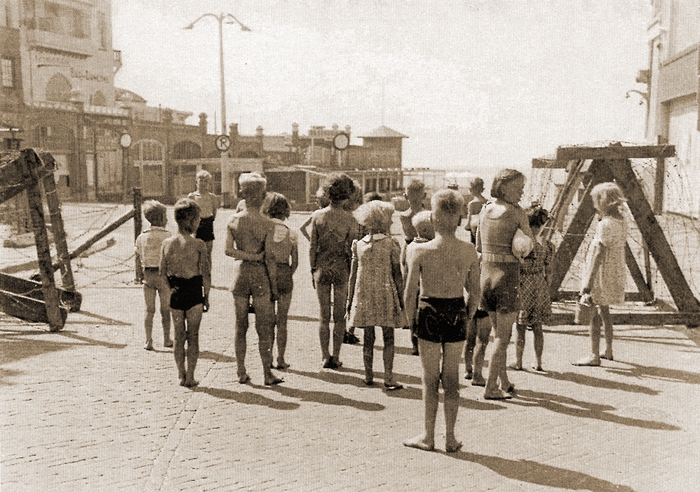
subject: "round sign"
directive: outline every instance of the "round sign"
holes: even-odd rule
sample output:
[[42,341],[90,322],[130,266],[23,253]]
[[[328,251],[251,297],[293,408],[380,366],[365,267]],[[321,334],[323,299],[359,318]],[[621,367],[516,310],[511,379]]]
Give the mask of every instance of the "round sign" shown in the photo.
[[123,133],[120,138],[120,144],[123,148],[127,148],[130,147],[132,139],[131,140],[131,135],[127,133]]
[[350,141],[349,135],[346,133],[341,132],[341,133],[336,134],[333,140],[333,144],[336,149],[341,151],[346,149],[349,145]]
[[219,151],[224,152],[228,150],[230,148],[231,142],[228,136],[224,135],[220,135],[216,138],[215,143],[216,147]]

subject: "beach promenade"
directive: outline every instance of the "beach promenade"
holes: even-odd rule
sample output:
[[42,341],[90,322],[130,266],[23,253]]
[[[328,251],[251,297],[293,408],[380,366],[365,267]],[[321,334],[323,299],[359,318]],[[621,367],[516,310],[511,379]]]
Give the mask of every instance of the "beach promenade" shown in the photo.
[[[246,364],[253,384],[238,385],[233,344],[233,301],[227,289],[232,260],[223,256],[224,228],[232,211],[222,210],[217,221],[211,306],[200,329],[200,356],[196,376],[201,385],[191,390],[179,386],[171,349],[163,348],[158,315],[154,324],[155,352],[145,351],[142,324],[143,300],[141,287],[133,283],[133,229],[119,228],[113,246],[74,263],[76,282],[84,298],[81,313],[70,313],[64,330],[57,333],[0,314],[0,491],[64,491],[345,490],[650,491],[691,491],[700,488],[700,332],[681,327],[616,326],[615,359],[595,368],[570,365],[590,349],[586,326],[545,326],[544,373],[510,371],[517,395],[510,401],[485,401],[482,391],[464,378],[456,433],[465,444],[459,453],[445,453],[442,405],[438,414],[436,452],[424,452],[402,446],[400,441],[420,433],[422,422],[420,358],[410,355],[410,333],[398,330],[394,372],[405,389],[386,393],[380,385],[365,387],[361,345],[343,345],[340,370],[322,369],[317,331],[318,307],[308,271],[308,243],[300,237],[300,262],[290,315],[287,371],[277,371],[286,381],[276,387],[264,387],[252,315]],[[381,382],[381,340],[378,336],[375,359],[376,377]],[[532,335],[529,331],[524,362],[528,369],[533,361]],[[17,252],[1,250],[3,261],[18,261]],[[291,222],[298,227],[309,215],[294,214]]]

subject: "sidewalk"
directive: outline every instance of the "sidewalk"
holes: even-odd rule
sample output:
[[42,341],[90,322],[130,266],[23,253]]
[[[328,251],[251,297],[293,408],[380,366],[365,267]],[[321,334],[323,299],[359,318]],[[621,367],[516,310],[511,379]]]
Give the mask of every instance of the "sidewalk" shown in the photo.
[[[289,326],[288,369],[282,386],[264,387],[254,327],[250,329],[246,363],[254,384],[241,386],[236,380],[231,294],[225,290],[231,261],[223,256],[225,210],[217,221],[214,284],[210,312],[205,315],[200,334],[199,387],[192,391],[179,386],[171,349],[163,349],[158,319],[154,325],[155,353],[143,350],[141,288],[131,283],[133,231],[119,229],[116,246],[83,260],[75,278],[84,299],[81,313],[70,313],[65,329],[57,334],[0,314],[0,490],[162,490],[502,490],[679,491],[696,490],[700,481],[700,334],[680,327],[616,327],[615,360],[595,369],[570,365],[588,351],[587,329],[579,326],[546,327],[544,364],[547,374],[510,371],[518,396],[507,402],[485,401],[482,388],[471,387],[464,378],[456,433],[465,445],[460,453],[444,454],[444,421],[439,407],[437,452],[423,452],[403,447],[400,441],[421,431],[422,413],[419,358],[410,355],[409,332],[397,331],[396,377],[406,388],[392,393],[364,386],[361,346],[342,346],[343,367],[337,371],[321,369],[317,330],[318,308],[308,273],[307,244],[303,237]],[[524,363],[528,368],[534,357],[529,332]],[[374,357],[378,380],[381,376],[381,345]],[[297,226],[307,217],[295,214],[292,219]]]

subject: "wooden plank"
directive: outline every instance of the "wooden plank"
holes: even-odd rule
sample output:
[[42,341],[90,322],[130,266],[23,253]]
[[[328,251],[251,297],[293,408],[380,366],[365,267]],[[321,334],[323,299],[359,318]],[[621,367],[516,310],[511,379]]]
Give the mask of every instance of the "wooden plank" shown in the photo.
[[[674,325],[685,325],[691,327],[695,327],[700,325],[700,312],[666,312],[644,313],[617,313],[613,312],[611,315],[611,321],[615,325],[651,326]],[[549,326],[553,326],[574,325],[574,313],[567,312],[565,313],[553,313],[550,319]]]
[[[560,290],[557,294],[556,301],[575,301],[579,299],[580,295],[579,291],[565,290]],[[646,294],[638,292],[625,292],[625,302],[650,302],[651,300],[647,298]]]
[[532,158],[532,169],[567,169],[567,162],[558,160],[554,158]]
[[[42,283],[34,280],[17,277],[4,273],[0,272],[0,290],[9,292],[38,300],[43,301]],[[76,292],[72,292],[61,289],[57,289],[61,305],[70,307],[74,305],[80,306],[82,299],[81,293]]]
[[57,331],[63,328],[65,320],[59,307],[59,296],[55,287],[54,272],[52,265],[50,249],[44,216],[41,192],[39,186],[39,177],[36,171],[38,156],[32,151],[28,152],[29,148],[22,152],[26,169],[22,172],[30,175],[31,186],[26,189],[31,220],[35,237],[38,261],[41,278],[43,297],[49,326],[52,331]]
[[[31,322],[52,324],[48,317],[45,303],[41,300],[36,299],[32,297],[28,297],[2,290],[0,290],[0,310],[10,316]],[[60,325],[63,326],[67,317],[67,309],[63,308],[58,310],[60,318]]]
[[653,300],[653,294],[649,288],[633,253],[627,241],[625,244],[625,258],[627,266],[638,290],[638,291],[642,298],[641,300],[645,302],[649,302]]
[[683,312],[700,312],[700,303],[695,297],[686,280],[674,254],[654,213],[646,198],[628,159],[615,161],[607,161],[607,166],[627,198],[629,207],[640,231],[675,303],[679,310]]
[[[40,179],[53,172],[53,168],[46,167],[42,167],[41,162],[32,149],[25,149],[19,153],[18,157],[11,162],[3,164],[0,168],[0,204],[19,194],[34,183],[34,179],[30,174],[32,168],[35,168],[36,175]],[[25,162],[29,162],[29,167],[25,166]]]
[[654,185],[654,199],[653,210],[656,215],[663,213],[664,190],[665,186],[665,158],[656,158],[656,165]]
[[583,179],[583,175],[579,172],[585,161],[576,161],[569,169],[566,182],[559,192],[551,211],[551,216],[545,227],[545,231],[544,236],[547,241],[551,241],[555,230],[563,228],[562,225],[570,205],[574,198]]
[[612,145],[605,147],[587,147],[583,146],[561,147],[557,148],[556,160],[565,162],[571,160],[594,159],[603,159],[607,160],[639,158],[660,158],[673,157],[675,154],[675,146],[671,145],[630,146]]
[[[136,240],[142,231],[142,197],[141,188],[134,187],[133,190],[134,233],[134,240]],[[143,280],[143,273],[139,255],[135,254],[135,281],[140,284]]]

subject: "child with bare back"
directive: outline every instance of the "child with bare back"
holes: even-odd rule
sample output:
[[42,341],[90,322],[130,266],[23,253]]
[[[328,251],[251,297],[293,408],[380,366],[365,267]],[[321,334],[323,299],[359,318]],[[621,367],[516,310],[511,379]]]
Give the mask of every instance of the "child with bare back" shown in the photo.
[[238,383],[245,384],[251,380],[245,369],[245,359],[247,347],[246,338],[248,327],[249,297],[251,297],[255,313],[255,325],[259,340],[259,351],[263,367],[265,385],[275,385],[284,381],[272,374],[272,337],[275,321],[273,302],[278,299],[276,258],[269,252],[273,251],[274,223],[260,212],[266,193],[267,180],[258,173],[244,173],[239,177],[240,194],[246,201],[245,210],[235,213],[227,227],[226,255],[234,258],[233,281],[230,289],[233,295],[236,325],[234,341],[237,365]]
[[[331,204],[314,215],[311,226],[311,238],[309,250],[312,279],[319,303],[320,310],[319,337],[322,354],[323,368],[338,369],[342,364],[339,359],[339,354],[345,333],[346,323],[345,316],[351,260],[352,255],[351,248],[353,240],[358,238],[359,225],[351,213],[344,208],[355,193],[355,186],[350,178],[342,173],[332,173],[326,177],[324,184],[325,193]],[[330,332],[331,306],[334,325],[332,343]],[[331,303],[331,290],[334,298]]]
[[[439,396],[438,392],[441,381],[444,391],[444,407],[446,431],[446,452],[457,452],[463,445],[457,440],[454,433],[459,404],[459,364],[466,335],[467,324],[475,312],[480,295],[480,277],[478,256],[475,247],[471,244],[457,239],[455,232],[460,223],[464,200],[459,193],[453,190],[439,190],[431,199],[432,216],[435,229],[435,238],[429,242],[413,246],[407,253],[407,274],[404,298],[407,319],[419,339],[420,356],[423,369],[424,429],[422,434],[403,442],[404,446],[431,451],[435,445],[435,427]],[[420,297],[416,307],[416,300],[420,292]],[[468,297],[465,303],[465,289]]]
[[208,308],[208,296],[211,283],[211,273],[207,250],[203,241],[192,237],[199,223],[199,207],[193,200],[184,198],[178,201],[174,207],[175,219],[178,225],[178,233],[163,241],[160,268],[160,273],[166,275],[171,289],[170,305],[175,334],[174,355],[181,386],[191,387],[199,384],[193,377],[199,353],[199,329],[203,312]]
[[146,201],[143,207],[144,216],[151,226],[138,236],[135,243],[135,251],[143,271],[143,286],[146,309],[144,324],[146,339],[145,350],[153,351],[152,331],[155,312],[156,294],[158,294],[160,306],[161,321],[163,330],[163,347],[173,347],[173,342],[170,338],[171,319],[170,310],[170,289],[166,277],[159,272],[161,252],[163,241],[172,234],[164,228],[167,222],[167,211],[165,206],[157,201]]
[[200,223],[197,229],[195,237],[203,240],[207,248],[210,264],[212,257],[212,251],[214,238],[214,222],[217,211],[220,205],[220,200],[218,196],[211,192],[212,184],[212,176],[207,170],[200,170],[196,175],[196,190],[188,195],[188,198],[192,199],[199,205],[201,213]]

